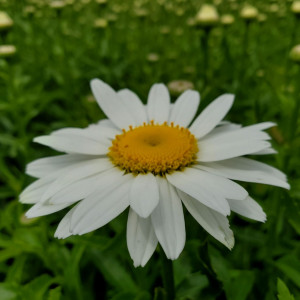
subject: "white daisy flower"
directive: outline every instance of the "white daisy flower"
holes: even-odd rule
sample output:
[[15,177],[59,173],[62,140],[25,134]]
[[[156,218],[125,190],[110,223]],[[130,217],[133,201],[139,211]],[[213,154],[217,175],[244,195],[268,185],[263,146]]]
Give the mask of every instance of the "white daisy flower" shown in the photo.
[[49,135],[37,137],[34,141],[65,153],[58,156],[39,159],[27,165],[27,174],[39,178],[24,190],[20,196],[20,202],[36,204],[25,215],[30,218],[50,214],[75,204],[60,222],[55,234],[59,238],[65,238],[72,235],[81,235],[95,230],[108,223],[129,207],[127,230],[127,241],[129,252],[135,266],[144,266],[155,251],[158,241],[169,259],[176,259],[184,248],[186,235],[182,203],[202,227],[211,235],[230,249],[234,246],[234,238],[227,219],[231,210],[248,218],[263,222],[267,219],[262,209],[248,194],[244,188],[232,180],[255,182],[289,188],[285,174],[276,169],[265,164],[242,156],[252,154],[266,154],[275,153],[269,141],[269,135],[262,131],[276,124],[269,122],[243,127],[222,120],[233,104],[234,96],[230,94],[224,94],[211,103],[189,126],[195,115],[200,101],[198,92],[190,90],[185,91],[174,104],[170,103],[169,92],[164,84],[154,84],[150,90],[147,105],[143,105],[136,94],[127,89],[116,92],[108,85],[101,80],[95,79],[91,83],[91,88],[98,103],[108,118],[84,129],[74,128],[67,128],[55,131]]

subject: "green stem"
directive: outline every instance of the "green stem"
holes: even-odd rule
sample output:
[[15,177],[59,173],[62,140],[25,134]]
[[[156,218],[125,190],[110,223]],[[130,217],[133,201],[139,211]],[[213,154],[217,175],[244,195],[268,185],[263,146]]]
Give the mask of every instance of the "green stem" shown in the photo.
[[202,38],[202,42],[203,60],[204,78],[204,86],[206,86],[209,80],[210,74],[210,66],[209,47],[209,43],[208,45],[211,29],[211,27],[205,27],[204,30]]
[[165,254],[162,248],[160,252],[161,257],[162,269],[162,276],[164,288],[166,292],[167,296],[166,297],[167,300],[174,300],[175,298],[175,292],[174,279],[173,268],[173,264],[172,260],[168,259]]
[[[291,113],[290,125],[289,123],[288,146],[283,161],[283,165],[285,172],[288,172],[292,150],[294,146],[294,140],[296,136],[298,119],[300,111],[300,102],[298,98],[300,95],[300,88],[297,84],[297,81],[295,81],[296,86],[295,97],[294,99],[295,101],[292,114]],[[300,64],[298,67],[297,74],[297,78],[299,78],[300,76]]]
[[[290,138],[290,143],[292,143],[294,138],[295,138],[297,129],[297,123],[299,115],[300,105],[299,97],[300,93],[300,89],[298,85],[297,86],[297,81],[295,81],[296,87],[295,100],[295,104],[291,120],[291,124],[290,133],[291,133]],[[300,79],[300,64],[298,67],[297,74],[298,72],[297,77],[299,77]]]

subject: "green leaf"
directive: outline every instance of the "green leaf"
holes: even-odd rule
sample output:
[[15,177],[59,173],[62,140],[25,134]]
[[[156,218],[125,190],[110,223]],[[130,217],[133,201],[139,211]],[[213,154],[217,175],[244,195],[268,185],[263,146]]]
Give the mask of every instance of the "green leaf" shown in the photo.
[[36,278],[23,287],[22,288],[22,299],[27,300],[27,299],[34,300],[42,300],[45,295],[48,289],[52,284],[56,282],[54,278],[49,275],[45,274],[42,275]]
[[64,277],[64,282],[67,288],[76,300],[77,299],[83,299],[81,287],[82,286],[81,282],[80,273],[80,262],[85,249],[85,246],[76,245],[72,250],[70,259],[68,265],[65,266]]
[[199,299],[200,295],[200,293],[203,289],[209,285],[209,281],[208,281],[207,277],[199,272],[198,272],[191,274],[183,281],[181,283],[177,288],[176,295],[179,299],[184,299],[188,298],[193,299]]
[[226,296],[228,300],[246,300],[251,291],[254,284],[255,278],[255,272],[253,271],[232,269],[227,260],[225,260],[221,254],[217,251],[212,251],[212,248],[210,248],[210,254],[212,266],[218,278],[223,284]]
[[300,289],[300,262],[298,258],[293,255],[286,255],[275,262],[275,264],[277,267],[279,269],[291,280],[293,281],[295,285],[297,285]]
[[13,238],[14,244],[25,252],[39,253],[43,252],[44,247],[45,243],[45,233],[41,228],[37,227],[33,227],[29,229],[27,228],[18,228],[15,232]]
[[300,179],[296,179],[291,181],[291,189],[289,193],[292,197],[299,199],[300,199]]
[[130,275],[118,260],[112,253],[108,252],[100,252],[98,249],[91,251],[92,256],[92,260],[93,260],[96,266],[101,272],[102,274],[109,283],[120,290],[127,291],[138,291],[139,289],[135,282],[133,280]]
[[59,286],[55,288],[50,290],[49,292],[49,296],[48,296],[47,300],[60,300],[62,299],[61,286]]
[[0,283],[0,299],[3,300],[16,300],[20,299],[18,295],[17,288],[17,286],[13,284],[5,283]]
[[161,287],[156,287],[158,288],[155,288],[154,294],[154,298],[152,299],[157,300],[167,300],[167,295],[165,290]]
[[176,286],[182,282],[188,275],[192,273],[192,267],[189,258],[185,253],[182,253],[180,259],[174,260],[173,262],[174,276],[175,286]]
[[11,258],[13,258],[21,254],[22,253],[22,249],[20,248],[16,248],[13,246],[10,247],[0,251],[0,262],[5,261]]
[[27,272],[24,269],[27,257],[27,255],[23,254],[25,255],[20,255],[17,257],[16,258],[13,263],[8,270],[8,271],[5,282],[9,282],[20,283],[22,279],[23,275],[23,272]]
[[225,283],[224,286],[225,292],[228,300],[246,300],[251,291],[255,280],[255,274],[253,271],[241,270],[231,270],[229,274],[230,280],[230,281]]
[[126,300],[130,299],[135,300],[149,300],[151,299],[151,295],[149,293],[145,292],[141,292],[137,294],[136,293],[128,292],[123,292],[119,293],[110,299],[113,300]]
[[281,300],[295,300],[294,296],[291,294],[288,288],[283,281],[279,278],[277,278],[277,283],[278,299]]

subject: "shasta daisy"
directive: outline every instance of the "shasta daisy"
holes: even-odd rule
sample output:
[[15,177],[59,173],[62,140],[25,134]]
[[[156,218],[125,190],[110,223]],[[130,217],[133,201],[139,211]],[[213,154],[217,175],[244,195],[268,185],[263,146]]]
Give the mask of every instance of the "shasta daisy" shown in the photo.
[[109,222],[129,207],[127,230],[127,245],[135,266],[144,266],[155,250],[159,241],[168,259],[176,259],[184,248],[186,238],[183,205],[204,229],[216,239],[229,248],[233,247],[234,239],[227,217],[232,211],[251,219],[264,222],[267,218],[261,207],[250,197],[245,189],[233,180],[260,183],[289,188],[285,174],[274,168],[265,164],[242,156],[252,154],[269,154],[274,152],[269,141],[270,137],[264,130],[276,125],[270,122],[243,127],[222,120],[233,104],[234,96],[230,94],[223,94],[205,108],[193,122],[200,100],[198,92],[191,90],[185,91],[172,105],[166,85],[154,84],[150,89],[147,105],[143,105],[136,94],[127,89],[116,92],[108,85],[99,79],[95,79],[90,82],[93,93],[98,103],[108,118],[83,129],[75,128],[65,128],[53,132],[49,135],[37,137],[34,141],[66,154],[38,159],[27,166],[27,173],[38,179],[24,190],[20,196],[20,202],[34,205],[26,214],[28,218],[50,214],[74,205],[61,221],[54,235],[59,238],[65,238],[71,235],[81,235],[97,229]]

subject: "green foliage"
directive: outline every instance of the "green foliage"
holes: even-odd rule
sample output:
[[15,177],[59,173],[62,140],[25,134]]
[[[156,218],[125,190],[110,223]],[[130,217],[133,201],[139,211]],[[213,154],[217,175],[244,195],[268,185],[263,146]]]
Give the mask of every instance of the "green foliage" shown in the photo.
[[[129,1],[113,0],[102,6],[93,1],[78,0],[58,11],[49,8],[48,1],[18,0],[0,0],[0,9],[8,12],[15,22],[13,28],[6,33],[0,30],[0,44],[14,44],[17,48],[16,56],[0,59],[0,291],[0,300],[51,300],[112,299],[116,300],[167,299],[161,273],[160,251],[156,252],[144,268],[134,268],[126,246],[126,212],[104,227],[90,234],[58,240],[53,237],[55,229],[67,210],[33,220],[27,220],[23,215],[29,206],[18,203],[18,194],[34,180],[25,175],[25,165],[34,159],[58,154],[48,148],[32,143],[33,137],[46,134],[63,127],[84,127],[103,118],[104,114],[90,95],[89,80],[98,76],[116,89],[131,88],[146,102],[148,90],[153,83],[181,79],[190,80],[201,94],[201,110],[222,93],[236,93],[236,101],[228,117],[231,121],[245,125],[266,121],[275,121],[279,126],[269,131],[278,155],[255,158],[285,171],[292,187],[290,191],[254,184],[243,184],[249,192],[263,207],[269,220],[264,224],[250,221],[232,214],[230,221],[237,243],[231,252],[226,249],[206,233],[189,214],[185,214],[187,241],[183,252],[173,265],[176,296],[178,300],[209,300],[220,299],[239,300],[274,299],[285,300],[300,299],[300,161],[299,157],[300,141],[299,118],[300,88],[300,66],[289,60],[288,54],[293,45],[300,43],[299,21],[290,10],[291,1],[249,1],[268,17],[265,22],[246,22],[238,16],[244,1],[215,1],[220,14],[232,14],[236,21],[230,26],[217,26],[208,30],[188,26],[202,2],[194,0]],[[108,19],[107,28],[93,28],[95,18]],[[30,14],[30,6],[35,9]]]
[[281,300],[293,300],[295,299],[293,295],[290,292],[288,288],[283,281],[279,278],[278,277],[277,281],[278,299]]

